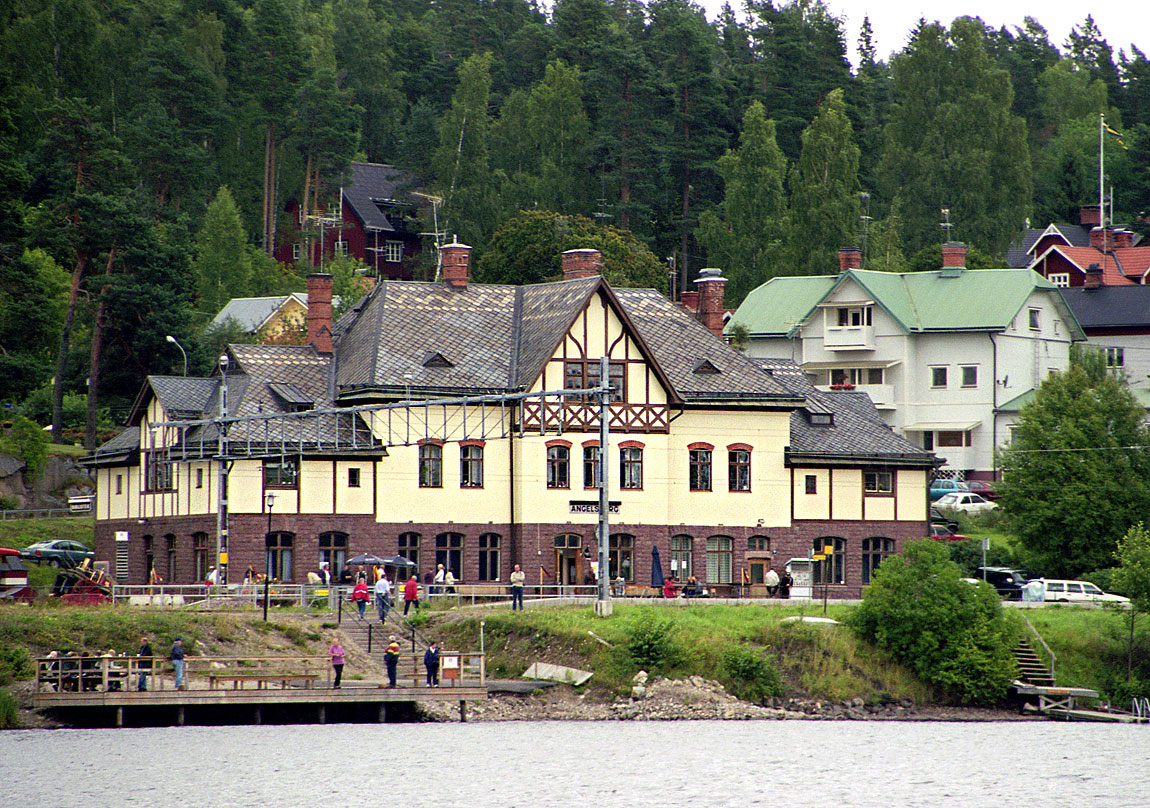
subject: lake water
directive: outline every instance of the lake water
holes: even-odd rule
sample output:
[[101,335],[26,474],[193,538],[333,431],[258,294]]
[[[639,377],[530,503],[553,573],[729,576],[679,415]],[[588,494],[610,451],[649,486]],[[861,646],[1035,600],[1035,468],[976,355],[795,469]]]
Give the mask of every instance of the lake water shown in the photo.
[[971,723],[758,721],[750,722],[515,722],[503,723],[207,727],[101,730],[20,731],[0,733],[0,806],[170,806],[174,808],[385,805],[405,808],[567,806],[816,806],[851,808],[914,806],[1076,806],[1106,808],[1150,806],[1150,727],[1045,722]]

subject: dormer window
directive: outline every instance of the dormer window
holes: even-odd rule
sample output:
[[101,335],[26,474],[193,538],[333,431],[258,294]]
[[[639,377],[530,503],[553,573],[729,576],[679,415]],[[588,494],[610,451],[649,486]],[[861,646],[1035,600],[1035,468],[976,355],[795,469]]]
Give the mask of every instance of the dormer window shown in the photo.
[[422,366],[432,368],[447,368],[454,367],[453,363],[448,360],[440,352],[428,352],[423,356]]
[[693,373],[703,375],[715,375],[722,372],[713,363],[706,359],[698,361],[693,370]]
[[314,400],[295,385],[283,383],[271,383],[267,386],[279,400],[286,411],[293,412],[299,412],[314,409]]
[[825,426],[829,427],[834,425],[833,413],[808,413],[808,419],[810,424],[816,426]]
[[839,307],[837,310],[837,325],[840,327],[855,327],[868,326],[872,325],[872,307],[867,306],[865,307]]

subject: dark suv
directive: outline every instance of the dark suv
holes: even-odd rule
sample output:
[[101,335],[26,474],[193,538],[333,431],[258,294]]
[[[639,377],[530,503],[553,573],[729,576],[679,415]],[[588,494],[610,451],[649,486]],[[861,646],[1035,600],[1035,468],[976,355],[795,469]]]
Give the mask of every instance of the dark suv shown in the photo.
[[1002,567],[978,567],[975,578],[981,579],[985,576],[986,581],[995,587],[1001,597],[1007,600],[1022,600],[1022,589],[1030,578],[1025,571],[1021,570]]

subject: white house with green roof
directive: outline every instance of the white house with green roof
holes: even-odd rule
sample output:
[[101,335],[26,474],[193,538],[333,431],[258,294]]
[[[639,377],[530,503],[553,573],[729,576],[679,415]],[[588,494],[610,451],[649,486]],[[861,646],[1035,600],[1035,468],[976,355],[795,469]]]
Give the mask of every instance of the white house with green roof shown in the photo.
[[951,244],[944,247],[944,268],[935,272],[889,273],[852,268],[851,251],[844,251],[844,270],[836,276],[776,277],[751,292],[727,324],[727,335],[742,326],[749,335],[747,354],[752,357],[793,359],[821,389],[852,389],[867,392],[891,428],[947,461],[941,472],[974,479],[992,479],[994,449],[1009,440],[1009,426],[1017,420],[1017,407],[1003,407],[1036,388],[1050,372],[1068,367],[1070,342],[1086,339],[1081,327],[1056,286],[1029,269],[966,270],[964,246]]

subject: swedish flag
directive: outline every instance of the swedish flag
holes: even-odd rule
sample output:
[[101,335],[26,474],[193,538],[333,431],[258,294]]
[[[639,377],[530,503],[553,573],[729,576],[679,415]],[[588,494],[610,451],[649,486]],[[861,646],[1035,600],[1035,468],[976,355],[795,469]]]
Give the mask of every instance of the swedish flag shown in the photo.
[[1124,142],[1122,134],[1111,127],[1103,120],[1103,127],[1106,133],[1114,137],[1119,145],[1125,150],[1128,148]]

